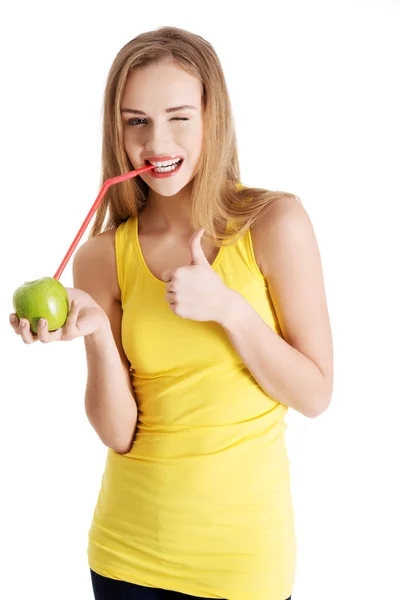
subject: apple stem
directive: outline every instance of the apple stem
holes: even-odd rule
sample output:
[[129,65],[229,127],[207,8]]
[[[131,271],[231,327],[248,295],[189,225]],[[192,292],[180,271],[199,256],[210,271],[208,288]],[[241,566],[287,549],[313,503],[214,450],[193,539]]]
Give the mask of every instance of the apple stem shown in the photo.
[[93,205],[68,250],[53,278],[59,280],[67,264],[87,227],[104,196],[110,186],[116,183],[123,182],[155,167],[153,165],[149,165],[119,176],[107,179],[102,186],[100,191]]

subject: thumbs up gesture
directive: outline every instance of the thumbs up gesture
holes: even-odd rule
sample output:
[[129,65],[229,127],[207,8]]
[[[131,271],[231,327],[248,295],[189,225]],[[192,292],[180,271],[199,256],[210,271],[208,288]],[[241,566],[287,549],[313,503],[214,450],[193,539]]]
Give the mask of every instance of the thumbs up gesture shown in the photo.
[[191,264],[167,271],[162,274],[162,279],[166,284],[166,299],[174,313],[183,318],[199,321],[214,321],[222,324],[224,309],[234,291],[227,287],[217,273],[213,270],[206,257],[201,246],[201,239],[204,233],[204,229],[198,229],[191,237],[189,242],[191,257]]

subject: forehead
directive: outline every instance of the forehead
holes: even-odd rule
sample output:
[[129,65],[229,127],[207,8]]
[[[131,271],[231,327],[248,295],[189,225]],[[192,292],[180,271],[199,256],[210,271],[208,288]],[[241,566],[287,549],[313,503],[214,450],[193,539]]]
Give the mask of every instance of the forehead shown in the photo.
[[201,106],[201,82],[195,77],[185,71],[174,63],[166,63],[168,64],[146,66],[145,68],[136,69],[128,76],[122,100],[123,106],[130,108],[146,111],[165,109],[171,106],[187,104],[191,104],[197,107]]

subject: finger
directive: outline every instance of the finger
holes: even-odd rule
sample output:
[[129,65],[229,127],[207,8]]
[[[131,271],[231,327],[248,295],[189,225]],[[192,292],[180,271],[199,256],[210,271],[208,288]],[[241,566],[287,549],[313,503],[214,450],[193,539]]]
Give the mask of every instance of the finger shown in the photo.
[[71,302],[69,311],[66,322],[65,323],[63,327],[63,329],[68,330],[74,330],[76,327],[79,312],[79,308],[78,301],[74,298]]
[[13,313],[9,315],[10,324],[12,327],[15,333],[19,335],[19,320],[16,314],[14,313]]
[[166,292],[165,298],[168,303],[174,303],[175,301],[175,293],[171,291],[167,293]]
[[48,322],[44,319],[41,318],[38,323],[38,339],[43,343],[48,343],[50,340],[50,335],[48,329]]
[[176,289],[175,291],[172,281],[168,283],[167,282],[165,289],[166,293],[175,293]]
[[30,324],[28,320],[23,318],[20,321],[19,327],[19,331],[22,339],[26,344],[30,344],[34,342],[38,339],[36,335],[35,337],[30,329]]
[[161,276],[162,281],[166,282],[166,283],[171,281],[172,279],[172,272],[171,270],[167,270],[163,272]]
[[208,264],[208,261],[203,251],[201,244],[201,239],[205,231],[203,227],[194,232],[191,237],[189,242],[191,257],[191,264],[193,265]]

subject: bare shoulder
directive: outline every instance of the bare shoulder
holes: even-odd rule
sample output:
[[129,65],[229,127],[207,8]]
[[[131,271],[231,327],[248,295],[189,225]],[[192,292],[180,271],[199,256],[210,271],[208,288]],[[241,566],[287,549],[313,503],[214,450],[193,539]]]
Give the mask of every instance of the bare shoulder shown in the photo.
[[74,285],[92,295],[97,293],[106,294],[114,300],[120,300],[120,290],[117,277],[115,249],[115,235],[116,229],[112,229],[99,234],[83,243],[79,248],[75,254],[73,262]]
[[74,257],[73,264],[73,275],[74,287],[81,289],[86,292],[95,300],[108,316],[114,338],[124,369],[126,380],[130,385],[130,377],[129,370],[130,364],[123,349],[121,333],[122,310],[120,292],[117,276],[115,250],[115,236],[116,228],[102,233],[88,240],[80,246]]
[[302,230],[307,236],[306,229],[308,230],[308,236],[313,230],[311,221],[306,210],[300,201],[293,197],[282,196],[278,201],[272,203],[252,227],[252,236],[255,254],[261,270],[265,277],[268,278],[268,263],[267,258],[278,249],[278,245],[282,244],[282,235],[288,236],[293,240],[293,233],[301,234]]
[[327,386],[327,397],[331,397],[333,381],[333,347],[321,259],[316,237],[309,215],[301,202],[293,197],[283,197],[274,203],[269,208],[256,223],[252,229],[252,237],[256,259],[267,282],[270,294],[284,338],[287,342],[315,363],[325,378]]

